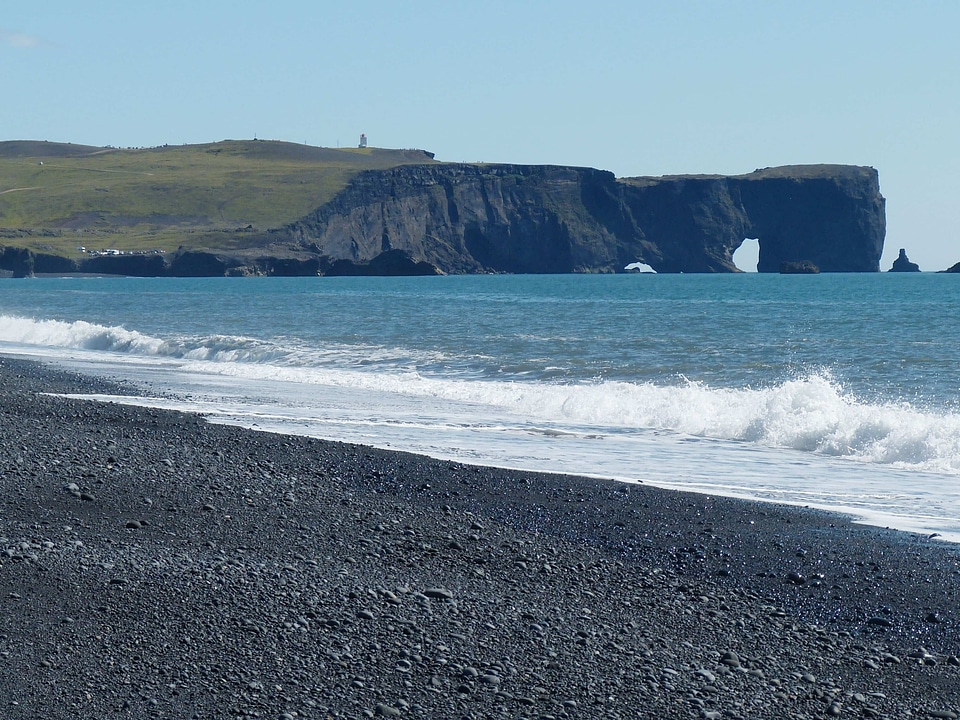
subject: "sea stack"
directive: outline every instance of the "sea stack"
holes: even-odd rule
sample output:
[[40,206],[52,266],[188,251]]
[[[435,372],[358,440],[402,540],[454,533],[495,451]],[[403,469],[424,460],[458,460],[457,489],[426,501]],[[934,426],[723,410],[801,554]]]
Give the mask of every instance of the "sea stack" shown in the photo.
[[901,248],[898,257],[894,262],[889,272],[920,272],[919,265],[910,261],[904,248]]

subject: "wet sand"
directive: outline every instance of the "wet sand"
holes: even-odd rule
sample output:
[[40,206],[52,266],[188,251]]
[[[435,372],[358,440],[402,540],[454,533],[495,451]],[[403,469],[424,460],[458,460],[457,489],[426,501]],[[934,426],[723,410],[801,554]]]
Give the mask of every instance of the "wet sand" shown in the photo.
[[583,478],[476,467],[363,447],[206,424],[199,416],[53,397],[42,393],[132,391],[14,359],[0,360],[0,718],[314,718],[371,716],[425,718],[590,718],[955,717],[960,711],[960,547],[923,536],[853,524],[841,515]]

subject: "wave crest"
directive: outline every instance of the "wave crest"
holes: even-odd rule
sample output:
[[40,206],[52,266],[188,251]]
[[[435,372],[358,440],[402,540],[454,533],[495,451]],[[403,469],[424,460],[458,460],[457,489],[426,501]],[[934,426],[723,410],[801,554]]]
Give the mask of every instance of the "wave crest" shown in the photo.
[[0,317],[0,340],[6,342],[47,347],[58,347],[137,354],[152,355],[162,354],[165,341],[117,326],[110,327],[89,323],[84,321],[68,322],[53,320],[36,320],[4,315]]
[[672,431],[698,437],[746,442],[906,468],[960,474],[960,415],[954,412],[921,410],[904,403],[866,403],[847,393],[826,373],[816,373],[761,389],[713,388],[695,381],[676,386],[618,383],[601,384],[596,393],[590,388],[573,388],[554,408],[573,420],[607,423],[618,426]]
[[615,433],[662,431],[709,439],[743,442],[912,469],[960,474],[960,414],[919,410],[907,404],[866,403],[849,394],[826,373],[815,373],[766,388],[716,388],[694,381],[671,386],[651,383],[604,382],[573,384],[471,380],[427,376],[417,372],[368,372],[339,368],[290,368],[237,364],[219,366],[197,365],[192,370],[233,376],[239,378],[325,386],[475,405],[506,414],[514,421],[582,432]]
[[[543,382],[472,380],[460,377],[439,357],[424,353],[422,358],[404,349],[357,347],[320,348],[223,335],[166,340],[126,329],[86,323],[0,316],[0,342],[182,360],[181,372],[228,376],[250,381],[268,380],[299,385],[308,393],[310,387],[327,386],[485,407],[489,415],[560,431],[612,433],[663,431],[703,438],[750,443],[915,470],[960,474],[960,414],[944,409],[919,409],[906,403],[866,402],[848,393],[824,370],[763,388],[721,388],[694,381],[666,384],[613,381],[569,384]],[[434,364],[440,368],[436,374],[418,372],[416,368]]]

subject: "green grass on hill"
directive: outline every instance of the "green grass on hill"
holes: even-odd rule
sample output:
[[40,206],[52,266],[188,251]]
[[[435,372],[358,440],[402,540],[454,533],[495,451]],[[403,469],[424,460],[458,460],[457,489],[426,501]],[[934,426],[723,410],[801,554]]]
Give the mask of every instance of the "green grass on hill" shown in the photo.
[[[75,257],[80,244],[94,250],[109,247],[124,250],[172,250],[181,245],[210,249],[236,249],[256,242],[257,232],[295,221],[330,200],[358,171],[432,162],[428,155],[419,150],[331,149],[282,142],[253,140],[142,149],[119,149],[30,141],[0,142],[0,245],[13,245]],[[32,230],[30,237],[17,231]]]
[[699,180],[720,179],[730,177],[753,181],[770,179],[807,180],[823,179],[833,181],[840,178],[863,177],[867,169],[856,166],[829,164],[808,164],[759,168],[749,173],[733,176],[710,174],[700,174],[628,177],[620,178],[619,182],[638,187],[647,187],[667,182],[682,180]]

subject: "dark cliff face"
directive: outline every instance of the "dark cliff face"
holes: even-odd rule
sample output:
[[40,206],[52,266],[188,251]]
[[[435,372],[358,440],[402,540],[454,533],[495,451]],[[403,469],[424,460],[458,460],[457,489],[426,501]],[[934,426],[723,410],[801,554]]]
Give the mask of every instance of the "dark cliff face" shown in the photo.
[[759,238],[760,252],[758,267],[759,272],[775,272],[785,262],[811,262],[825,272],[878,272],[885,234],[885,199],[880,195],[878,173],[872,168],[844,166],[821,166],[822,172],[816,172],[814,166],[791,173],[792,167],[758,172],[732,179],[739,191],[749,220],[748,236]]
[[594,186],[615,186],[613,174],[590,169],[508,165],[488,166],[446,165],[438,173],[432,166],[414,166],[361,174],[331,202],[286,230],[296,241],[334,259],[366,264],[384,252],[401,251],[416,262],[425,262],[447,273],[502,272],[515,273],[578,272],[615,269],[621,258],[617,251],[618,237],[585,207],[583,192]]
[[332,201],[280,233],[334,261],[368,263],[382,253],[400,251],[414,262],[426,263],[448,273],[493,272],[527,273],[618,272],[631,262],[645,262],[659,272],[737,272],[731,257],[746,237],[759,239],[759,271],[778,272],[784,263],[812,263],[825,272],[878,272],[885,231],[884,203],[875,169],[849,166],[801,166],[760,170],[744,176],[687,176],[616,179],[611,173],[587,168],[499,165],[492,166],[432,165],[362,173]]

